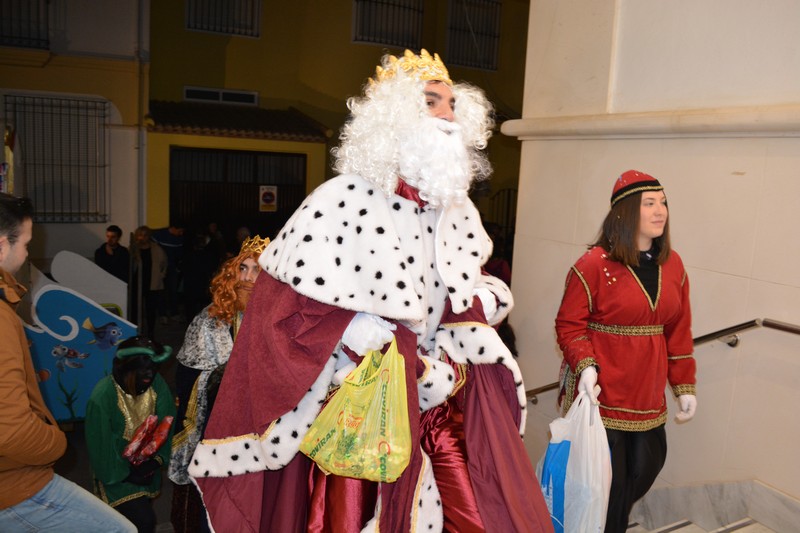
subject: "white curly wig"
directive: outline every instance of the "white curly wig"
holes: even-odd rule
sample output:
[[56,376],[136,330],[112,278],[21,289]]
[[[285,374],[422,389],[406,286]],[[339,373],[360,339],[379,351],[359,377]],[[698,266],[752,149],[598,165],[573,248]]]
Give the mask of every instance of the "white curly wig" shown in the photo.
[[[379,82],[370,81],[365,87],[363,96],[350,98],[347,103],[351,116],[340,135],[341,145],[332,150],[335,169],[340,173],[352,173],[360,175],[380,188],[388,198],[394,192],[397,186],[402,140],[407,133],[418,127],[421,118],[429,116],[425,101],[424,90],[426,82],[401,69],[396,69],[394,76]],[[491,104],[479,88],[460,82],[451,87],[455,99],[454,120],[461,128],[461,133],[470,161],[471,181],[487,179],[491,173],[491,166],[483,151],[487,146],[494,124]],[[390,68],[390,55],[385,55],[382,60],[383,68]]]

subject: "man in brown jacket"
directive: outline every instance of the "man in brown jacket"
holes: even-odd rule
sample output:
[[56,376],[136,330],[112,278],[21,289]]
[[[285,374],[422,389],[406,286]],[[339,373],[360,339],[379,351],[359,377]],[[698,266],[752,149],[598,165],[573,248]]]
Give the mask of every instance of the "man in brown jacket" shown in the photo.
[[22,323],[14,310],[26,291],[13,277],[28,257],[27,247],[32,237],[33,209],[30,200],[0,193],[0,531],[94,531],[135,532],[136,528],[124,517],[87,491],[54,473],[53,464],[66,450],[66,439],[44,402],[37,381]]

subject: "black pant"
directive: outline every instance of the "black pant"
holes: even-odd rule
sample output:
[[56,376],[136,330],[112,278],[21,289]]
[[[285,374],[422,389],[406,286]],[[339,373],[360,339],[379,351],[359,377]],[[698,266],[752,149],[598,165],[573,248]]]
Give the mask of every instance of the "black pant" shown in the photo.
[[633,504],[647,493],[665,463],[667,447],[665,427],[662,425],[651,430],[642,432],[635,432],[606,429],[611,454],[612,480],[609,504],[605,529],[605,533],[624,533],[627,528],[630,514]]
[[149,497],[144,496],[122,503],[114,508],[133,523],[137,528],[139,533],[154,533],[156,526],[156,515]]

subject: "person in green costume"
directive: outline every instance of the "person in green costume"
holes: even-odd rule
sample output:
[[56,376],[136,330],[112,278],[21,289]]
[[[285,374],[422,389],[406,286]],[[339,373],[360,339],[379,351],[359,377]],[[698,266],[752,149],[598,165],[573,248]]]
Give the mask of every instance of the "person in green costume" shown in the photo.
[[85,426],[86,438],[93,475],[95,493],[136,525],[140,533],[155,531],[156,518],[151,499],[158,495],[161,485],[161,467],[169,462],[172,427],[156,454],[136,466],[122,455],[137,429],[149,415],[157,415],[160,421],[167,416],[174,417],[176,410],[173,396],[167,384],[158,372],[158,366],[170,356],[172,349],[142,336],[127,339],[119,345],[113,363],[112,374],[100,380],[93,391],[87,405]]

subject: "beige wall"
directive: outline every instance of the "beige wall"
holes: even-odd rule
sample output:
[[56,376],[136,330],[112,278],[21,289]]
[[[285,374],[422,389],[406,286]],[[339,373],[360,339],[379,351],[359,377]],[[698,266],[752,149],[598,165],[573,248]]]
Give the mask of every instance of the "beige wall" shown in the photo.
[[[800,241],[796,234],[800,201],[800,57],[794,31],[800,19],[798,2],[620,0],[588,3],[575,0],[533,0],[531,6],[523,120],[507,123],[503,132],[523,140],[513,287],[517,306],[511,316],[521,354],[520,361],[528,389],[556,381],[560,358],[553,327],[567,269],[596,235],[606,210],[614,178],[631,167],[656,175],[665,186],[670,203],[673,244],[683,258],[690,276],[695,336],[764,316],[800,325]],[[800,401],[800,336],[763,329],[744,333],[736,349],[718,342],[697,347],[699,412],[692,422],[680,426],[668,421],[669,457],[657,484],[678,485],[756,478],[795,497],[800,497],[800,468],[795,445],[800,436],[795,407]],[[547,443],[547,425],[555,415],[555,393],[545,393],[531,411],[526,442],[535,461]]]

